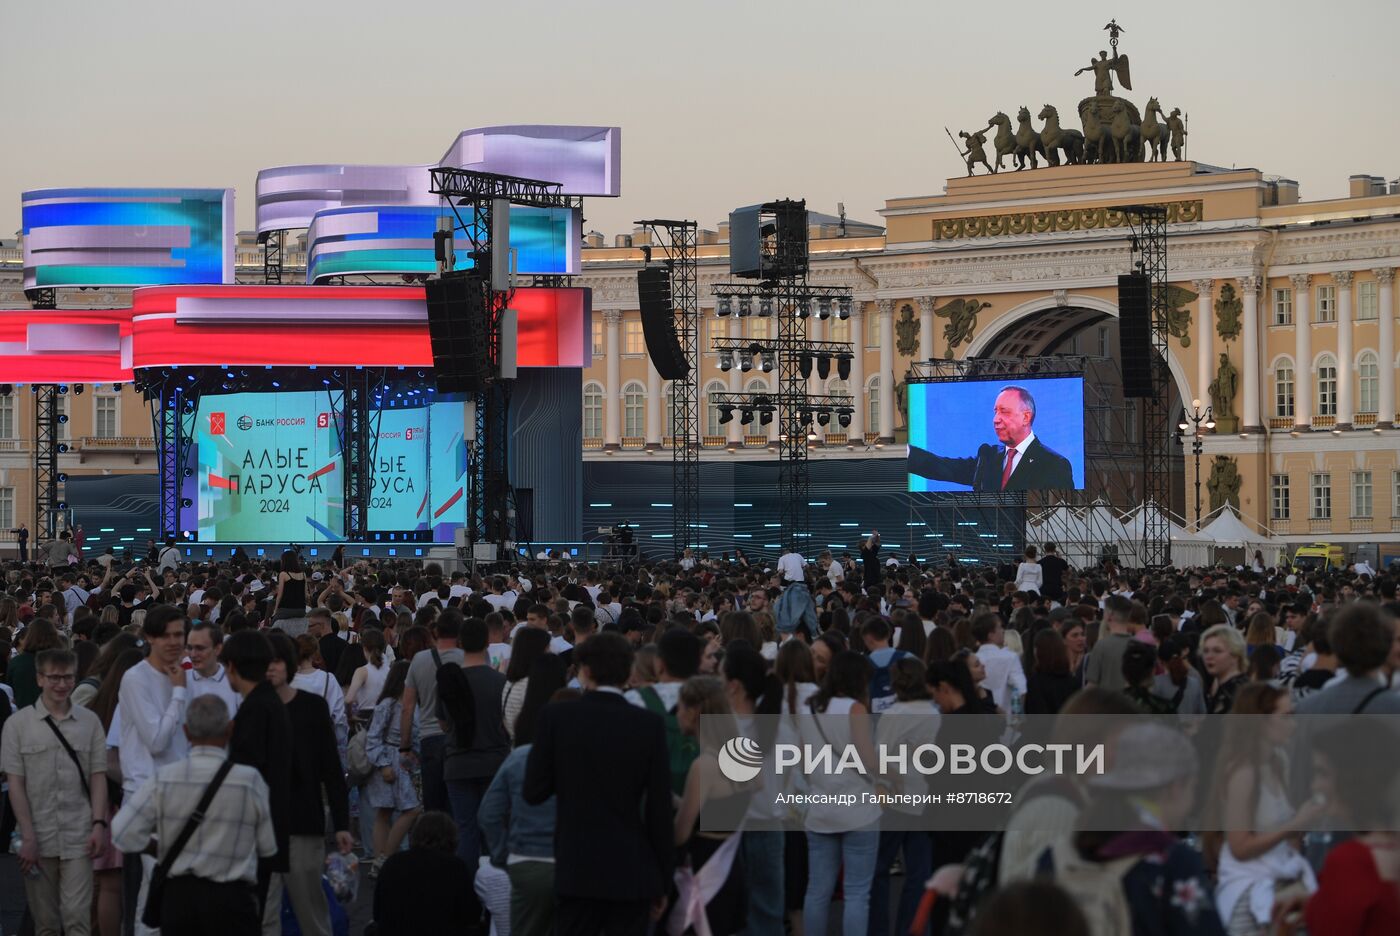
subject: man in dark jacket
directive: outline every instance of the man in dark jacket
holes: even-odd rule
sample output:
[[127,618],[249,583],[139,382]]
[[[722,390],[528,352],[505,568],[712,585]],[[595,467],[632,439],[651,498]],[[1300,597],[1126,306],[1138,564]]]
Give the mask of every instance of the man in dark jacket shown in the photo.
[[556,923],[558,936],[590,936],[599,932],[615,936],[642,936],[663,910],[674,863],[669,765],[663,720],[656,714],[629,704],[621,693],[631,671],[634,651],[623,635],[604,631],[579,646],[574,653],[585,695],[578,703],[546,706],[540,713],[535,742],[529,756],[523,792],[526,801],[536,805],[556,795],[555,885],[558,901]]

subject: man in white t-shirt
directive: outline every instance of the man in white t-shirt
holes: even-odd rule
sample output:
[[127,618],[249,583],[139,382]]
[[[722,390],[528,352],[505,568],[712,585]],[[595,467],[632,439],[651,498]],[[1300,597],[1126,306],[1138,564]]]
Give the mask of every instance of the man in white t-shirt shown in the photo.
[[506,581],[502,576],[498,576],[493,579],[491,584],[492,592],[483,596],[484,600],[496,610],[512,610],[519,597],[515,593],[507,589]]
[[1013,691],[1021,697],[1025,695],[1027,683],[1020,657],[1003,646],[1005,629],[1000,616],[994,612],[985,612],[974,617],[972,624],[973,635],[979,644],[976,654],[986,670],[986,678],[981,685],[992,693],[995,704],[1004,711],[1011,712],[1011,699]]
[[472,595],[472,590],[466,583],[466,577],[465,573],[460,571],[453,573],[451,583],[449,590],[449,598],[464,598]]
[[778,570],[785,583],[805,581],[806,567],[806,562],[800,553],[788,546],[778,561]]

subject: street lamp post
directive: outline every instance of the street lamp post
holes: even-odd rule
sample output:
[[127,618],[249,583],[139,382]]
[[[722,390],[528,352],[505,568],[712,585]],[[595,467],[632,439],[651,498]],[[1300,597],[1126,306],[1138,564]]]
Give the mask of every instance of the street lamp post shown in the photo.
[[1195,521],[1198,531],[1201,519],[1201,489],[1200,462],[1203,449],[1203,430],[1214,430],[1216,424],[1213,418],[1212,407],[1208,405],[1202,411],[1200,399],[1194,399],[1190,409],[1184,411],[1182,420],[1178,425],[1181,441],[1184,447],[1189,432],[1194,457],[1195,479]]

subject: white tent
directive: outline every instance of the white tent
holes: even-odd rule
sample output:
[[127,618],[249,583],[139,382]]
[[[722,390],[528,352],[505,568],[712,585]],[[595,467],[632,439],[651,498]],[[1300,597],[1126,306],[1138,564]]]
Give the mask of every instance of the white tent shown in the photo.
[[1124,552],[1140,558],[1144,528],[1150,516],[1157,522],[1165,521],[1168,526],[1171,543],[1171,560],[1173,565],[1179,568],[1208,564],[1211,559],[1211,541],[1192,533],[1166,510],[1154,504],[1145,504],[1132,511],[1124,521],[1125,533],[1129,540]]
[[1274,537],[1267,532],[1257,532],[1244,522],[1234,508],[1226,504],[1217,511],[1213,519],[1199,530],[1199,536],[1210,541],[1215,546],[1221,548],[1244,548],[1249,550],[1260,549],[1276,544]]

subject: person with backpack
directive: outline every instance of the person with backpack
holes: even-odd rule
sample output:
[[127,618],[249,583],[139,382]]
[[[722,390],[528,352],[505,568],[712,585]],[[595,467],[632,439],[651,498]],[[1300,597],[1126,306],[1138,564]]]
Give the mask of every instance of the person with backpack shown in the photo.
[[1086,780],[1094,795],[1072,834],[1059,837],[1039,858],[1038,873],[1068,892],[1087,917],[1092,936],[1224,936],[1225,930],[1217,911],[1200,854],[1170,831],[1184,825],[1192,806],[1199,760],[1190,741],[1177,730],[1153,721],[1128,726],[1117,739],[1112,765],[1103,773]]
[[[448,799],[443,770],[446,736],[438,717],[437,670],[446,663],[462,664],[463,654],[458,644],[463,617],[457,609],[447,609],[433,624],[434,645],[413,655],[402,698],[400,761],[406,770],[421,769],[423,807],[429,811],[448,811]],[[419,737],[419,751],[415,751],[408,739]]]
[[[412,781],[412,772],[399,763],[399,752],[405,745],[401,745],[402,700],[409,667],[408,660],[391,664],[374,708],[371,723],[365,734],[365,753],[371,769],[365,789],[364,803],[375,811],[373,830],[374,860],[369,873],[374,879],[389,856],[397,853],[403,839],[422,811],[419,797]],[[392,821],[395,811],[400,815],[397,821]]]
[[699,748],[693,738],[687,738],[681,731],[676,717],[681,685],[699,671],[703,647],[701,640],[685,628],[673,627],[661,635],[657,642],[657,682],[651,686],[629,691],[625,697],[634,705],[645,708],[661,716],[664,722],[673,792],[678,796],[683,793],[686,777],[691,764],[699,754]]
[[871,665],[869,696],[871,710],[875,715],[884,712],[898,701],[892,680],[893,665],[900,660],[910,656],[907,652],[893,648],[890,644],[891,632],[889,621],[881,617],[872,617],[861,627],[861,634]]

